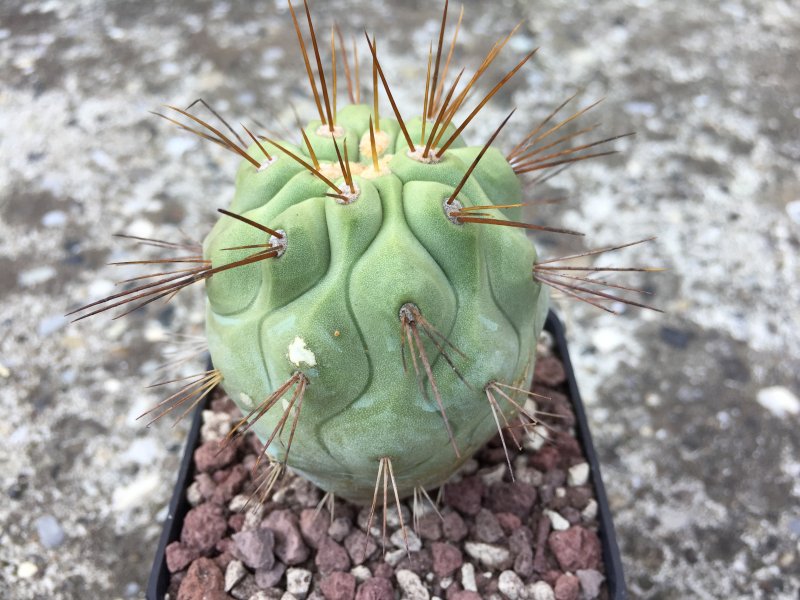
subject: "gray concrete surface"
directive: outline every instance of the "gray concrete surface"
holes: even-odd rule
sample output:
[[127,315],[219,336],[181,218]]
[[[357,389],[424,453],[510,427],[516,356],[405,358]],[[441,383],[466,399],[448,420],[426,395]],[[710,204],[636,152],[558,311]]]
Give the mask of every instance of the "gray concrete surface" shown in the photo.
[[[560,305],[603,465],[632,596],[643,598],[796,598],[800,587],[800,368],[798,257],[800,247],[800,8],[795,2],[744,0],[705,3],[640,0],[507,2],[468,2],[458,60],[472,68],[494,40],[521,19],[524,25],[500,62],[507,69],[527,49],[541,45],[540,54],[489,108],[467,137],[480,143],[513,104],[520,107],[507,145],[525,126],[581,86],[586,100],[607,97],[595,115],[607,132],[637,131],[616,156],[580,165],[551,181],[553,192],[569,194],[569,203],[537,209],[536,219],[588,231],[587,247],[658,234],[658,242],[620,258],[669,266],[669,272],[645,279],[666,315],[629,310],[619,318],[568,302]],[[118,322],[103,317],[69,326],[61,315],[85,300],[106,294],[121,273],[104,263],[141,256],[139,250],[110,236],[114,231],[173,238],[179,228],[200,239],[230,197],[235,158],[148,115],[165,102],[183,105],[202,95],[235,121],[248,117],[272,125],[292,122],[290,99],[305,117],[313,114],[287,11],[282,2],[4,1],[0,9],[0,405],[0,598],[141,598],[180,454],[186,425],[145,427],[134,418],[160,396],[144,388],[172,339],[169,332],[202,333],[202,299],[197,289]],[[377,32],[387,71],[394,82],[422,77],[423,58],[437,25],[440,3],[359,1],[315,3],[320,26],[334,18],[353,33],[369,23]],[[420,105],[422,88],[396,84],[398,99],[404,107]],[[541,242],[547,255],[584,246],[548,238]]]

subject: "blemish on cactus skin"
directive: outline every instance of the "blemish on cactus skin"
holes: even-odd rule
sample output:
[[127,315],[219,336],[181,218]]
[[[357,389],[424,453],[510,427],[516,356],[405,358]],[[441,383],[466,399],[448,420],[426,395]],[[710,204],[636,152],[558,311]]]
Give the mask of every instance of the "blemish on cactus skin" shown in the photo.
[[242,406],[248,409],[251,409],[255,407],[255,403],[252,398],[245,393],[240,391],[239,397],[239,401]]
[[303,363],[312,367],[317,365],[315,354],[307,348],[305,340],[298,336],[296,336],[288,348],[288,352],[287,357],[291,363],[298,367]]

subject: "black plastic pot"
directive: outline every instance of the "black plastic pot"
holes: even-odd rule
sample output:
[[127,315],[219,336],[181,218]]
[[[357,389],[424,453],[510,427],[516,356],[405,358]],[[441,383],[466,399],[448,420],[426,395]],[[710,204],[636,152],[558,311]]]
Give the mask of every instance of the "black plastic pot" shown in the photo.
[[[610,510],[588,424],[569,356],[563,324],[551,310],[546,321],[545,328],[554,338],[556,350],[562,361],[566,372],[568,392],[575,412],[577,435],[590,467],[591,477],[598,506],[598,519],[607,586],[611,600],[627,600],[627,594],[621,560]],[[186,498],[186,490],[194,474],[192,457],[199,440],[202,410],[207,406],[205,402],[195,410],[184,454],[162,534],[160,538],[147,588],[147,600],[164,600],[169,582],[169,574],[166,563],[165,550],[168,544],[179,539],[183,520],[190,507]]]

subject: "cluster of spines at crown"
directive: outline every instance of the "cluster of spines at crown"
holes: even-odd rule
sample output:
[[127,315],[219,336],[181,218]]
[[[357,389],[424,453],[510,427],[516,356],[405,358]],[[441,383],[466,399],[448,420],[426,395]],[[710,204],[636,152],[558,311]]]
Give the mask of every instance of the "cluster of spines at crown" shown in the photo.
[[[362,104],[356,36],[352,36],[351,56],[338,25],[331,28],[328,78],[307,0],[303,1],[304,15],[299,16],[290,0],[288,5],[321,125],[317,133],[333,140],[338,162],[338,177],[331,177],[317,157],[311,142],[299,122],[300,144],[308,150],[305,159],[271,137],[255,133],[242,123],[242,135],[202,98],[183,109],[167,105],[171,113],[153,113],[185,130],[240,156],[256,170],[263,171],[282,156],[296,162],[330,188],[326,196],[345,206],[359,199],[346,143],[340,146],[341,129],[336,122],[340,61],[343,68],[349,99],[353,104]],[[369,126],[369,141],[374,173],[382,173],[376,139],[381,138],[379,103],[384,93],[408,150],[406,155],[424,164],[438,162],[492,98],[527,64],[539,49],[531,50],[485,93],[480,92],[485,74],[520,26],[496,41],[469,79],[463,69],[453,76],[451,66],[463,17],[462,7],[445,51],[445,34],[448,27],[448,0],[445,0],[437,39],[432,40],[427,54],[420,137],[413,140],[393,95],[388,78],[379,59],[376,38],[365,31],[372,75],[372,113]],[[71,311],[77,321],[115,308],[123,309],[114,319],[161,299],[169,300],[183,289],[216,274],[267,259],[280,259],[289,244],[285,232],[224,209],[218,211],[264,233],[266,242],[227,250],[253,250],[247,257],[214,266],[204,255],[200,243],[190,240],[168,241],[125,235],[118,236],[171,252],[186,252],[182,256],[112,263],[118,265],[146,265],[160,270],[122,281],[126,289]],[[561,112],[578,94],[573,95],[551,111],[507,153],[506,159],[516,175],[527,178],[527,187],[543,183],[578,162],[615,153],[599,147],[631,133],[581,143],[575,139],[595,131],[597,124],[575,127],[577,121],[600,102],[594,102],[562,118]],[[659,310],[625,295],[650,292],[602,278],[612,273],[659,271],[657,267],[593,266],[587,263],[596,256],[653,240],[653,237],[534,262],[531,273],[533,279],[567,298],[582,301],[614,314],[624,305]],[[487,210],[525,207],[526,203],[463,206],[457,196],[484,155],[513,116],[513,109],[485,142],[442,207],[446,215],[455,225],[512,227],[576,235],[580,232],[501,218]],[[183,387],[145,413],[156,420],[180,408],[180,420],[204,399],[222,379],[220,371],[210,370],[191,377]],[[231,434],[241,435],[290,389],[295,388],[290,405],[301,402],[307,379],[299,371],[255,411],[243,419]],[[417,326],[425,329],[426,322],[415,306],[405,307],[399,316],[412,345]],[[188,340],[188,350],[165,366],[174,367],[196,357],[208,348],[201,340]],[[191,111],[201,105],[219,122],[215,125]],[[254,155],[248,149],[253,143],[263,156]],[[427,333],[435,338],[438,334],[429,323]],[[529,203],[545,203],[562,199],[544,199]],[[170,384],[180,380],[169,380],[155,385]],[[420,342],[416,351],[425,353]]]

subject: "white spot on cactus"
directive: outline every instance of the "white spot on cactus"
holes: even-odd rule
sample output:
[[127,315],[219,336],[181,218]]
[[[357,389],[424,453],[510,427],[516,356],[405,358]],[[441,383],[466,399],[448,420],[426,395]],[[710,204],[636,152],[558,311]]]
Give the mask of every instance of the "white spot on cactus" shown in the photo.
[[307,348],[305,340],[304,340],[297,335],[288,347],[288,360],[298,368],[302,362],[312,367],[317,365],[315,354]]
[[240,392],[239,396],[240,404],[251,410],[255,408],[255,404],[252,398],[243,392]]

